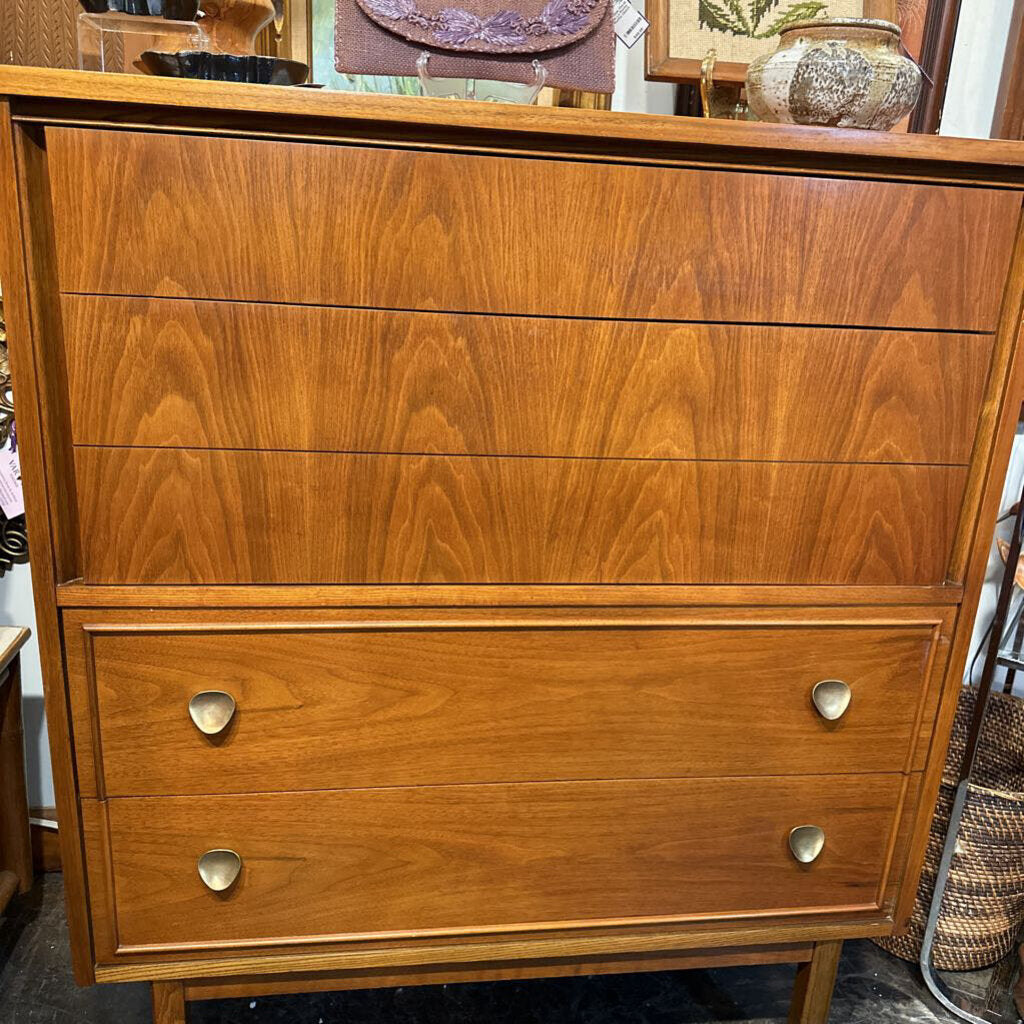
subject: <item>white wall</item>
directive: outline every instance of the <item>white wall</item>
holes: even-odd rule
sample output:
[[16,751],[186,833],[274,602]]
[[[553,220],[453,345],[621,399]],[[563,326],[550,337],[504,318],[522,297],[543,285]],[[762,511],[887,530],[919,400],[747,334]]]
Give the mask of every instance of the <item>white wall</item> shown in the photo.
[[940,131],[942,135],[972,138],[988,138],[990,134],[1014,4],[1009,0],[963,0],[954,49]]
[[22,651],[21,658],[23,697],[23,712],[26,747],[26,759],[29,802],[32,807],[47,807],[55,804],[45,719],[43,710],[42,683],[29,565],[17,565],[0,580],[0,623],[27,626],[32,630],[32,637]]
[[[612,100],[612,109],[618,111],[659,114],[673,114],[675,87],[672,83],[648,82],[644,76],[644,60],[645,40],[641,39],[630,49],[616,39],[616,63],[615,67],[616,85]],[[646,9],[643,0],[633,0],[634,6],[642,12]]]
[[[985,659],[985,652],[980,646],[993,615],[1004,570],[1004,566],[994,539],[973,633],[966,674],[971,672],[973,656],[980,651],[973,667],[972,681],[977,684]],[[1014,442],[1000,506],[1001,511],[1007,510],[1020,499],[1022,485],[1024,481],[1024,437],[1019,428]],[[1013,523],[1012,519],[999,526],[998,537],[1008,541],[1012,533]],[[1018,675],[1015,681],[1014,691],[1024,697],[1024,678]],[[1024,596],[1016,589],[1011,608],[1015,608]],[[1001,670],[996,673],[996,683],[1005,676]]]
[[[1013,7],[1011,0],[964,0],[955,43],[940,134],[949,136],[978,138],[989,138]],[[663,114],[672,114],[674,107],[674,88],[671,84],[649,82],[644,79],[644,44],[642,39],[629,50],[617,43],[616,60],[616,87],[611,104],[614,110]],[[638,10],[645,10],[642,0],[633,0]]]

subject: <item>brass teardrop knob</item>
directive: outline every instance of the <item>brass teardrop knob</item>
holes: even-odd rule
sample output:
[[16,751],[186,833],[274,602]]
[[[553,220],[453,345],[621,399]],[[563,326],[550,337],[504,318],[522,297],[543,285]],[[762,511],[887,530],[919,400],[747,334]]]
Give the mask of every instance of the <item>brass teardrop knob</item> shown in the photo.
[[236,852],[228,849],[214,849],[206,852],[198,860],[198,871],[201,879],[206,886],[213,891],[220,892],[225,891],[233,885],[239,875],[242,865],[242,859]]
[[800,863],[809,864],[815,861],[823,851],[825,844],[825,831],[816,825],[805,825],[794,828],[789,835],[789,846],[793,856]]
[[211,690],[198,693],[191,698],[188,707],[190,717],[197,728],[206,735],[217,735],[227,728],[236,710],[236,701],[228,692]]
[[850,705],[852,698],[852,692],[850,686],[842,680],[829,679],[818,682],[812,690],[812,701],[816,709],[822,718],[831,721],[837,720],[845,714]]

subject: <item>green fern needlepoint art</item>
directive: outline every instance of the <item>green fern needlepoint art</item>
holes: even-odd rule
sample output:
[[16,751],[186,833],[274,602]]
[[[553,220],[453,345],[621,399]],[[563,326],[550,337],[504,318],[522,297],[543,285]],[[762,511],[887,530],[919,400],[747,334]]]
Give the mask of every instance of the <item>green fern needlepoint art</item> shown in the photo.
[[699,22],[704,27],[754,39],[767,39],[776,36],[789,25],[799,21],[814,18],[823,12],[827,13],[827,3],[816,0],[799,0],[779,12],[780,0],[699,0]]

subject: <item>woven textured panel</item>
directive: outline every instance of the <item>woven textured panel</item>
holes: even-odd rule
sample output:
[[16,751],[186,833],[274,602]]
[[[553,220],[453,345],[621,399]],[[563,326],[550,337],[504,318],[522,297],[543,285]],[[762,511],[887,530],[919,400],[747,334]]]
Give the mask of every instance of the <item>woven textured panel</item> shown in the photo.
[[78,66],[76,24],[81,7],[76,0],[0,0],[0,63],[74,69]]
[[[989,966],[1008,955],[1024,922],[1024,700],[995,692],[991,698],[938,923],[933,954],[934,965],[941,970],[966,971]],[[925,926],[952,809],[955,787],[977,696],[976,690],[961,692],[942,784],[931,827],[924,868],[908,934],[877,940],[878,945],[897,956],[915,962],[919,959]]]

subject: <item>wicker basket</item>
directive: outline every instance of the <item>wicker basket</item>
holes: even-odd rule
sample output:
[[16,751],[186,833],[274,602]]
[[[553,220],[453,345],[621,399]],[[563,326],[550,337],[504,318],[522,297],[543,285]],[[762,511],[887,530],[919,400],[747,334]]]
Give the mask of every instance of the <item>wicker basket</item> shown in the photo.
[[[991,696],[938,922],[933,949],[933,964],[938,969],[954,971],[974,970],[992,965],[1010,953],[1024,921],[1024,700],[995,691]],[[956,784],[977,697],[976,689],[964,689],[961,693],[941,787],[931,827],[924,868],[908,934],[876,940],[877,944],[894,955],[915,962],[919,959],[925,927],[954,800]]]

